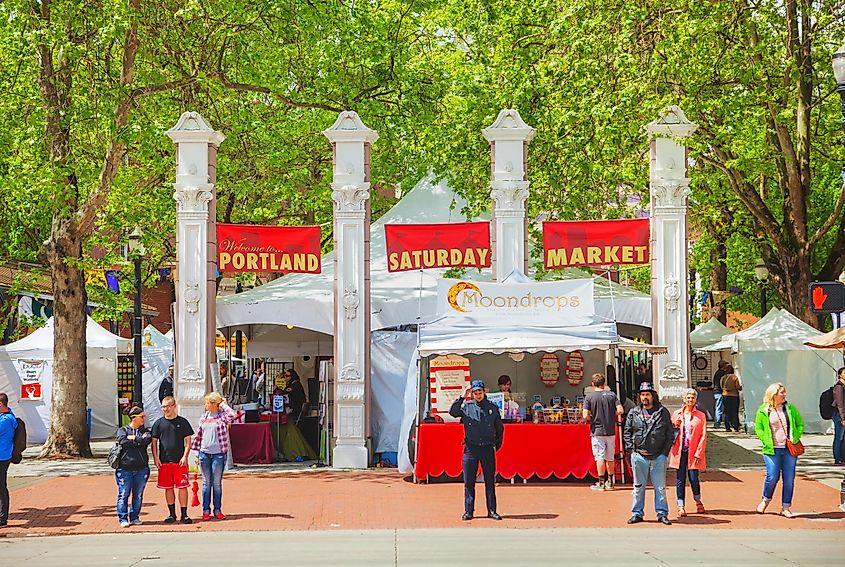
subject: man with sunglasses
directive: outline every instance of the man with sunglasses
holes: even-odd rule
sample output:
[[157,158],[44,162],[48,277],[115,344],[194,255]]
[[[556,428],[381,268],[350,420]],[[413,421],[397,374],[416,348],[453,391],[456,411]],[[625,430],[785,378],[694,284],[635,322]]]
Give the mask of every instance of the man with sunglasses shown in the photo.
[[189,422],[177,413],[176,400],[171,396],[167,396],[162,401],[163,418],[158,419],[152,426],[152,452],[155,464],[158,469],[157,488],[164,489],[169,515],[164,521],[165,525],[176,523],[175,500],[175,490],[178,489],[181,512],[181,523],[189,525],[192,521],[188,514],[188,488],[189,484],[188,463],[192,436],[194,432]]

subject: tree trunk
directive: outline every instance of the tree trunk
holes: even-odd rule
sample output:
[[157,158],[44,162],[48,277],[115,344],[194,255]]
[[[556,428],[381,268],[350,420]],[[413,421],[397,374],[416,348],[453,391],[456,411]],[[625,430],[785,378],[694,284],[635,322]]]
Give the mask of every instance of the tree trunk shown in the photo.
[[84,273],[76,265],[82,254],[81,238],[75,215],[62,216],[60,212],[54,216],[47,254],[53,275],[54,315],[54,351],[53,384],[48,438],[39,457],[93,457],[88,438],[87,423],[87,386],[86,311],[87,299],[84,282]]
[[[727,247],[724,235],[716,231],[713,235],[716,241],[716,245],[711,252],[711,261],[713,268],[710,279],[710,289],[716,291],[723,291],[727,290]],[[722,324],[727,325],[727,311],[725,302],[714,303],[714,307],[711,310],[711,317],[716,317]]]

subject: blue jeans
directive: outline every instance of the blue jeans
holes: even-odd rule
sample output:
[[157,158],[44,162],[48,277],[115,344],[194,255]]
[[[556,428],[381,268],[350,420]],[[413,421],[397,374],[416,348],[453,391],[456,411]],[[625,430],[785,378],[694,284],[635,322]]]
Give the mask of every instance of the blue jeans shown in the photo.
[[699,469],[688,469],[688,462],[689,458],[688,451],[684,450],[681,454],[679,467],[677,471],[676,482],[676,491],[678,506],[683,508],[685,499],[686,482],[688,477],[695,502],[700,502],[701,498],[701,494],[699,476]]
[[714,425],[715,428],[721,427],[724,411],[723,397],[721,393],[714,393],[715,408]]
[[497,506],[495,490],[495,474],[496,470],[495,457],[495,446],[483,446],[465,445],[462,461],[465,503],[465,513],[474,515],[475,499],[475,489],[478,467],[480,462],[483,473],[485,488],[485,497],[488,514],[497,512]]
[[203,482],[202,483],[202,505],[203,513],[210,513],[212,508],[212,492],[213,494],[214,506],[213,510],[215,514],[221,511],[222,503],[222,479],[227,457],[227,453],[222,453],[208,454],[200,451],[199,456]]
[[[140,512],[143,502],[143,493],[150,474],[150,468],[145,468],[139,470],[117,469],[115,472],[116,481],[118,489],[117,504],[117,514],[120,522],[132,521],[139,519]],[[131,506],[128,504],[131,496]]]
[[833,449],[833,457],[835,462],[845,462],[845,426],[843,426],[839,413],[837,412],[834,416],[833,420],[834,430],[834,437],[832,449]]
[[648,459],[635,452],[631,456],[631,463],[634,484],[633,495],[632,514],[641,518],[644,517],[645,494],[646,486],[650,476],[654,491],[654,504],[657,517],[668,517],[668,506],[665,489],[666,471],[668,459],[667,455],[660,455],[652,459]]
[[782,507],[790,507],[792,503],[795,476],[796,472],[797,458],[792,456],[789,452],[787,448],[774,448],[775,455],[763,455],[766,468],[766,475],[763,490],[763,499],[768,502],[772,500],[775,489],[781,477],[783,478],[782,497]]

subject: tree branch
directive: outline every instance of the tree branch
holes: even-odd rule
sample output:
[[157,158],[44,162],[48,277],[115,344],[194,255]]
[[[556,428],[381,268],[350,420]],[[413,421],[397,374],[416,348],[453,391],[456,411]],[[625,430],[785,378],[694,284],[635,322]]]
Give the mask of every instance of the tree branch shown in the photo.
[[845,186],[843,186],[833,210],[832,214],[828,217],[824,223],[819,227],[808,241],[806,245],[806,249],[809,253],[827,232],[837,221],[841,221],[843,207],[845,207]]

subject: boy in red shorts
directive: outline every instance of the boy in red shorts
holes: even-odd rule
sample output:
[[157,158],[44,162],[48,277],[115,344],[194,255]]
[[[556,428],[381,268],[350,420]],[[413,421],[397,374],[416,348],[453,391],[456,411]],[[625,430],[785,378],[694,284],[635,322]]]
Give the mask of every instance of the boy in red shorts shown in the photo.
[[152,426],[152,452],[155,464],[158,469],[157,487],[165,490],[166,501],[169,509],[169,515],[163,522],[169,524],[176,523],[175,504],[175,489],[179,489],[179,498],[181,510],[181,523],[188,524],[193,522],[188,516],[188,461],[192,436],[194,432],[190,424],[185,418],[178,416],[175,399],[171,396],[166,396],[161,400],[164,417],[157,420]]

